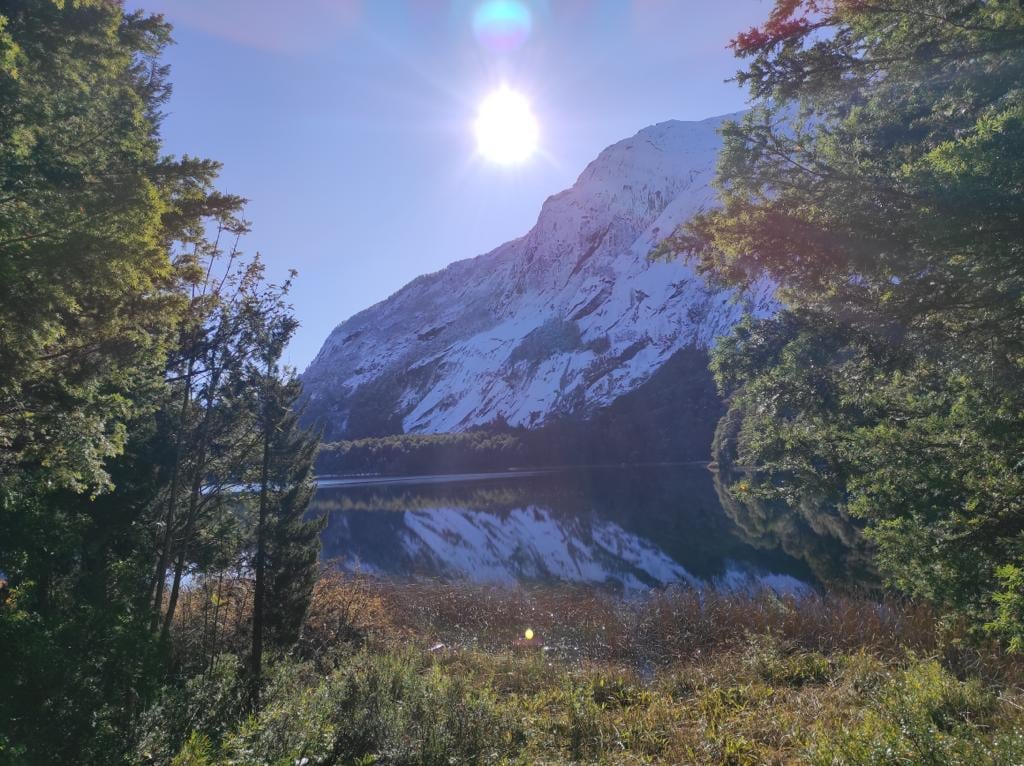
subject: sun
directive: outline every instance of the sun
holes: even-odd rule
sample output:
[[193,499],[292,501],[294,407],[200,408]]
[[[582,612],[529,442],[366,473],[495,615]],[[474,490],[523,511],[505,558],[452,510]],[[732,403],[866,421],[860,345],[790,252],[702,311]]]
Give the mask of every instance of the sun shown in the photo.
[[539,136],[539,125],[528,100],[521,94],[504,85],[485,97],[479,106],[474,127],[478,151],[485,159],[500,165],[522,164],[536,152]]

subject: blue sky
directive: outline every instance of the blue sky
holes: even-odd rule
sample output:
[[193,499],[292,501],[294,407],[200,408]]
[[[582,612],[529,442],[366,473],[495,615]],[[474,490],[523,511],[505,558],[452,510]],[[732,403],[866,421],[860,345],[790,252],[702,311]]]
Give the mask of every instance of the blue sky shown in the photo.
[[[288,362],[303,370],[335,324],[387,296],[418,275],[485,252],[529,230],[545,198],[569,186],[598,151],[648,125],[668,119],[699,119],[743,108],[745,94],[728,82],[738,63],[725,47],[730,37],[764,18],[770,6],[763,0],[520,0],[531,10],[531,34],[516,50],[498,51],[481,44],[471,23],[479,2],[463,0],[130,0],[127,5],[164,13],[175,26],[176,45],[167,54],[174,90],[163,131],[167,151],[211,157],[225,163],[220,187],[251,199],[246,212],[254,227],[245,249],[263,253],[271,278],[280,279],[291,266],[300,272],[291,298],[302,325],[287,354]],[[529,162],[512,168],[490,164],[477,156],[472,127],[478,102],[503,81],[529,97],[540,125],[540,150]]]

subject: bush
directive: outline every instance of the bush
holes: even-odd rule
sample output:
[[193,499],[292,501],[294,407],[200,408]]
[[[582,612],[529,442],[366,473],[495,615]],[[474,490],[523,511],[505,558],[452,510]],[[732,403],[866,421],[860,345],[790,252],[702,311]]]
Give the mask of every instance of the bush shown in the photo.
[[759,677],[766,682],[792,686],[800,686],[806,683],[824,683],[830,679],[833,670],[827,657],[816,651],[808,652],[796,650],[792,644],[786,644],[772,635],[751,636],[746,662],[747,666]]
[[246,715],[248,695],[244,683],[241,660],[233,655],[221,655],[214,660],[207,671],[188,679],[181,685],[173,684],[165,686],[156,703],[143,714],[140,730],[144,733],[137,748],[136,761],[147,764],[172,764],[176,766],[199,766],[210,761],[212,750]]
[[181,750],[171,763],[171,766],[213,766],[214,750],[209,738],[202,734],[192,733]]
[[1000,587],[993,597],[996,607],[996,617],[985,626],[986,630],[1004,640],[1011,653],[1024,654],[1024,569],[1010,564],[999,567],[996,572]]
[[[788,599],[762,594],[668,591],[629,601],[578,588],[505,588],[439,583],[391,583],[331,574],[319,583],[301,642],[289,656],[268,659],[259,713],[245,709],[240,661],[222,656],[198,675],[173,681],[143,718],[144,744],[134,762],[164,766],[278,766],[488,764],[635,763],[766,764],[1019,766],[1024,755],[1023,665],[1010,658],[937,641],[932,617],[907,604],[881,605],[853,597]],[[531,646],[519,639],[526,624],[536,632]]]
[[307,762],[327,766],[366,762],[427,766],[447,766],[452,763],[477,764],[496,762],[513,751],[522,738],[518,726],[499,710],[492,693],[482,688],[471,688],[456,676],[446,675],[421,656],[407,651],[390,654],[362,653],[314,686],[291,682],[288,677],[303,676],[303,665],[283,664],[278,680],[266,694],[267,701],[262,713],[250,719],[225,747],[232,763],[249,764]]
[[955,678],[934,661],[914,662],[871,696],[866,710],[854,725],[838,732],[822,729],[819,733],[820,743],[811,753],[812,762],[821,766],[887,766],[895,763],[917,766],[963,765],[968,766],[1009,766],[1021,763],[1024,758],[1024,736],[1013,716],[1001,714],[998,698],[975,680],[963,682]]

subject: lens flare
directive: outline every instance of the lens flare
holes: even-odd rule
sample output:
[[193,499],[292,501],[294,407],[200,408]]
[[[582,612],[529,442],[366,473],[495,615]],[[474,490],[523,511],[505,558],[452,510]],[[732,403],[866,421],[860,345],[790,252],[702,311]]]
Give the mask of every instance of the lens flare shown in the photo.
[[484,47],[497,52],[506,53],[516,49],[526,42],[532,30],[532,14],[528,6],[517,0],[488,0],[479,5],[473,15],[473,30],[477,40]]
[[511,165],[522,163],[534,153],[537,147],[539,135],[539,127],[528,100],[521,94],[504,85],[486,97],[480,105],[474,126],[478,150],[483,157],[498,164]]
[[527,641],[531,641],[534,637],[534,631],[528,627],[524,632],[524,636]]

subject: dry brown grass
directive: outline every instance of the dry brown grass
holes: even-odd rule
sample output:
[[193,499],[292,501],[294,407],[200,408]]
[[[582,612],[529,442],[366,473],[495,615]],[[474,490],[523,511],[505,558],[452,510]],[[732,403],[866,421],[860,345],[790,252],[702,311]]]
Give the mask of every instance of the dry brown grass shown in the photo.
[[[439,582],[397,583],[327,571],[318,583],[300,642],[292,656],[277,662],[261,715],[220,740],[207,764],[296,762],[329,742],[355,758],[406,749],[396,762],[423,764],[466,762],[514,764],[572,763],[759,764],[889,764],[887,752],[899,753],[899,763],[1002,766],[1024,752],[1024,739],[1015,736],[1024,724],[1021,663],[942,631],[928,610],[910,603],[844,596],[781,598],[769,592],[755,594],[666,590],[627,600],[599,590],[573,587],[501,587]],[[246,646],[250,589],[246,580],[197,583],[186,595],[175,635],[181,653],[212,657],[219,650]],[[344,738],[357,730],[376,734],[355,745]],[[532,642],[521,640],[527,626],[536,633]]]
[[[364,603],[363,632],[387,636],[398,630],[401,637],[454,647],[473,647],[492,651],[513,648],[527,627],[536,633],[535,643],[561,655],[592,660],[663,664],[701,655],[710,650],[735,648],[751,634],[771,634],[804,649],[829,652],[862,648],[892,656],[908,649],[929,654],[937,649],[936,622],[928,609],[907,603],[845,596],[780,597],[773,593],[703,592],[680,588],[658,591],[630,600],[597,589],[568,586],[509,587],[437,582],[395,583],[364,577],[335,575],[321,584],[324,591],[342,591],[346,612],[359,611],[359,603]],[[387,622],[378,624],[376,615],[387,615]]]
[[[1024,661],[1001,652],[997,646],[965,641],[963,631],[939,624],[928,607],[896,599],[880,600],[852,595],[779,596],[772,592],[725,592],[672,588],[629,599],[599,589],[567,585],[507,586],[433,581],[397,582],[325,569],[315,589],[298,648],[300,655],[315,658],[341,647],[348,651],[370,644],[392,648],[404,645],[488,651],[543,651],[546,656],[579,662],[611,662],[639,668],[661,667],[747,646],[751,636],[769,635],[794,650],[833,653],[865,652],[884,658],[903,657],[907,652],[938,657],[959,676],[982,676],[995,683],[1014,685],[1024,680]],[[206,578],[183,591],[175,627],[175,643],[181,657],[210,657],[223,652],[244,653],[249,643],[252,585],[246,578]],[[533,642],[521,640],[527,627],[536,633]]]
[[186,668],[208,667],[217,655],[223,653],[245,654],[250,643],[250,627],[252,610],[253,586],[249,579],[229,574],[220,575],[199,579],[183,588],[180,595],[173,628],[173,645],[175,654]]

